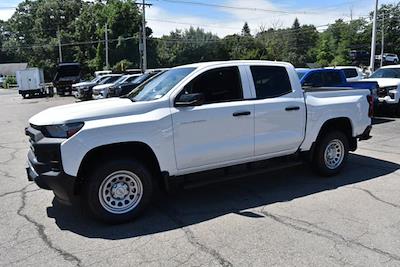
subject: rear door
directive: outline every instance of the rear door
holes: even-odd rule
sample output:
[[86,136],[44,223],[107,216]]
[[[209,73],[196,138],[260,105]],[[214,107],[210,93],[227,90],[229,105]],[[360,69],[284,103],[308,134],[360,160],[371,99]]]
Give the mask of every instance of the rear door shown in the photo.
[[182,94],[203,93],[205,97],[204,105],[192,107],[172,107],[172,113],[175,151],[177,166],[179,170],[204,167],[208,165],[218,167],[220,164],[233,162],[254,156],[254,106],[250,101],[246,101],[245,98],[249,98],[248,79],[243,83],[243,79],[247,79],[245,73],[241,74],[237,66],[223,67],[206,71],[195,78],[184,87],[177,97]]
[[304,101],[303,92],[298,88],[292,88],[290,80],[298,77],[290,78],[286,68],[282,66],[250,66],[250,71],[253,81],[256,98],[255,102],[255,156],[268,155],[276,155],[294,152],[298,149],[304,137],[306,112]]

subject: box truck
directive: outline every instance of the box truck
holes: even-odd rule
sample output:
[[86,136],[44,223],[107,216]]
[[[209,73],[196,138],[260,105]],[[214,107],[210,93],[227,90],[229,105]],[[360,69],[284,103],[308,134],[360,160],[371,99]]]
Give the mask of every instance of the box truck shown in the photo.
[[16,78],[19,90],[19,94],[21,94],[23,98],[31,97],[35,95],[46,96],[48,95],[53,96],[53,87],[47,87],[44,80],[43,70],[38,68],[28,68],[23,70],[18,70],[16,73]]

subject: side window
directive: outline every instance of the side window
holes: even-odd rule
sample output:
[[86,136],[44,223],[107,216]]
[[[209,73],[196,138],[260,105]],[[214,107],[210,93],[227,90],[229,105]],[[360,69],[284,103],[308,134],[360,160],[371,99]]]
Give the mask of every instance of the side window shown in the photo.
[[243,93],[239,69],[236,67],[225,67],[223,68],[213,69],[202,74],[187,85],[185,87],[182,93],[190,94],[191,93],[203,93],[205,98],[205,104],[241,100],[243,99]]
[[339,71],[332,71],[330,72],[325,72],[324,75],[325,86],[331,86],[340,85],[342,83],[342,79]]
[[323,81],[321,72],[316,72],[311,74],[305,79],[304,84],[304,86],[310,86],[310,85],[314,87],[319,87],[323,85]]
[[342,71],[344,71],[346,78],[353,78],[358,76],[357,70],[355,69],[345,69]]
[[252,66],[250,67],[252,74],[254,83],[256,91],[256,95],[258,99],[262,99],[278,97],[292,92],[291,84],[286,68],[282,67],[268,66]]

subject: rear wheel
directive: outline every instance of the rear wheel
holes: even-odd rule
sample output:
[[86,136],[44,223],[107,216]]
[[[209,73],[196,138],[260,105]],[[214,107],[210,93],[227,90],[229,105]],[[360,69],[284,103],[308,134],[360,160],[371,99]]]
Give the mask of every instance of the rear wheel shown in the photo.
[[338,131],[334,131],[326,134],[317,142],[314,155],[313,162],[314,168],[320,175],[327,176],[332,176],[338,174],[341,170],[347,160],[349,148],[349,143],[348,139],[344,133]]
[[115,224],[124,222],[134,219],[145,208],[152,198],[153,188],[152,176],[145,166],[136,160],[128,159],[112,160],[101,165],[90,176],[84,187],[84,200],[91,214],[102,221]]

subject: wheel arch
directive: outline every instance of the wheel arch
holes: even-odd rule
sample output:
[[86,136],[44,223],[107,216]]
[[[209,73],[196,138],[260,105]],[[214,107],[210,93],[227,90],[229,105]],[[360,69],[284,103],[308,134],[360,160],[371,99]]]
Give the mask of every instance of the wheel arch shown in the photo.
[[122,142],[120,143],[116,143],[99,146],[92,149],[86,153],[81,162],[79,167],[78,174],[78,178],[80,182],[76,184],[75,191],[78,194],[80,185],[85,178],[89,174],[91,170],[96,164],[100,164],[108,158],[113,157],[119,158],[123,157],[136,159],[146,165],[151,173],[152,173],[153,177],[158,178],[161,176],[161,171],[158,159],[152,148],[148,145],[142,142]]
[[316,144],[327,132],[332,131],[340,131],[344,133],[348,139],[349,143],[349,147],[350,151],[355,151],[357,148],[357,141],[355,137],[353,137],[353,126],[351,120],[347,117],[338,117],[340,118],[335,118],[327,120],[322,126],[315,142]]

